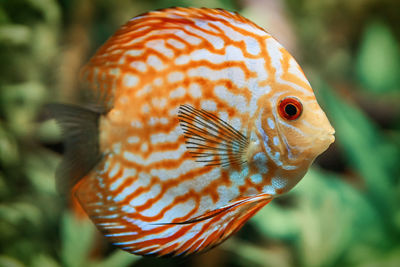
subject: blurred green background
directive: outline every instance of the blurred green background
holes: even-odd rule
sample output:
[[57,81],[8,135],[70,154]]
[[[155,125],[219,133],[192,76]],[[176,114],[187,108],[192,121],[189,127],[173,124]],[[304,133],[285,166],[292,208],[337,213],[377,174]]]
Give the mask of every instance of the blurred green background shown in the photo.
[[[205,0],[188,1],[143,0],[0,0],[0,266],[66,267],[95,266],[267,266],[400,266],[400,44],[400,1],[396,0]],[[320,157],[306,176],[295,189],[268,205],[246,224],[241,231],[222,245],[204,254],[181,259],[158,259],[135,256],[111,247],[89,221],[77,218],[54,190],[54,173],[62,151],[59,131],[54,122],[45,120],[40,111],[43,104],[50,101],[70,102],[79,98],[77,76],[79,69],[102,43],[122,24],[135,15],[147,11],[171,6],[195,6],[218,7],[237,11],[268,30],[295,56],[309,79],[321,104],[336,130],[337,141]]]

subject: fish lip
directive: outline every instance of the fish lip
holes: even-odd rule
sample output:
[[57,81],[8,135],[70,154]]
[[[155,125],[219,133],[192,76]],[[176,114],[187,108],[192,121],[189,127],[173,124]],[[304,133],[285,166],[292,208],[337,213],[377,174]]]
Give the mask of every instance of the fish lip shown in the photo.
[[328,134],[328,135],[331,140],[331,144],[332,143],[334,142],[336,138],[335,139],[335,134],[336,132],[334,128],[333,130],[331,130]]
[[333,130],[330,131],[325,133],[321,133],[315,140],[321,142],[325,142],[329,141],[330,144],[334,142],[335,140],[335,131]]
[[334,128],[333,127],[329,127],[331,128],[325,132],[325,133],[318,138],[322,141],[324,141],[329,140],[331,144],[332,143],[335,141],[335,134],[336,132]]
[[329,144],[332,144],[335,140],[336,139],[334,133],[334,132],[332,133],[328,133],[330,134],[325,135],[325,137],[319,139],[322,141],[329,141]]

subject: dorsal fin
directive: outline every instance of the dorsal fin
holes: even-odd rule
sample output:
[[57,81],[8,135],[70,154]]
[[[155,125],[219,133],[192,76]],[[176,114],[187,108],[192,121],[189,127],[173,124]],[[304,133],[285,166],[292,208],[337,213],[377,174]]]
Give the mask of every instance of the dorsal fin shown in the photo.
[[57,191],[66,196],[75,184],[95,166],[101,158],[99,147],[99,134],[98,123],[100,115],[104,113],[100,108],[93,108],[91,109],[73,105],[53,103],[47,104],[45,108],[61,127],[63,137],[64,149],[64,157],[56,172],[56,185]]
[[180,123],[182,129],[186,140],[187,148],[197,162],[201,162],[206,164],[206,166],[214,166],[218,165],[222,166],[237,165],[244,164],[246,161],[243,156],[248,146],[249,142],[247,138],[242,133],[235,129],[229,124],[211,113],[201,109],[197,109],[189,105],[181,105],[179,109],[178,116]]

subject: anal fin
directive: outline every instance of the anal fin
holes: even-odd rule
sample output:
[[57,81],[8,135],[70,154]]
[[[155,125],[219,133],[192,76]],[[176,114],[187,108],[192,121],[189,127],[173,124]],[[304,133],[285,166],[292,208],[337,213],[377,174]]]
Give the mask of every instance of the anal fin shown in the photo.
[[[182,237],[181,245],[174,254],[181,254],[185,255],[201,251],[207,250],[221,243],[241,228],[252,216],[273,199],[272,195],[266,194],[261,194],[254,196],[244,197],[236,200],[223,207],[209,211],[201,215],[195,217],[188,220],[169,223],[159,223],[155,225],[164,226],[180,226],[184,228],[188,227],[192,229],[202,229],[195,232],[190,230],[187,232],[193,232],[187,236],[191,238]],[[168,246],[164,245],[164,246],[167,251]]]
[[271,195],[263,194],[236,199],[224,206],[185,220],[178,220],[167,222],[153,222],[151,217],[147,219],[140,212],[136,212],[132,206],[129,212],[111,199],[104,197],[107,193],[100,190],[100,194],[87,193],[89,188],[98,188],[98,181],[96,175],[90,174],[79,186],[77,193],[80,202],[84,208],[101,232],[117,246],[131,253],[142,255],[171,256],[183,256],[207,250],[221,243],[241,228],[245,222],[249,219],[258,211],[273,199]]
[[239,211],[244,207],[248,207],[255,204],[261,204],[265,202],[267,202],[263,205],[265,205],[272,199],[270,195],[266,194],[260,194],[260,195],[248,197],[241,198],[223,207],[213,210],[207,212],[203,214],[187,220],[179,222],[165,223],[166,224],[189,224],[198,222],[213,218],[217,216],[225,214],[229,212],[235,212]]

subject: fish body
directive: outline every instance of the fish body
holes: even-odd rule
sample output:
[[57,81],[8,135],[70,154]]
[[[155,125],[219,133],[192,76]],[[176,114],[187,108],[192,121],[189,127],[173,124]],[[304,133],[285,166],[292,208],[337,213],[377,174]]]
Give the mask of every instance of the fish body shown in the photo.
[[[81,158],[91,158],[88,162],[77,160],[67,166],[58,179],[63,186],[74,187],[76,197],[101,232],[117,246],[132,253],[144,255],[186,255],[213,247],[232,235],[253,215],[274,198],[288,191],[303,177],[313,160],[334,141],[334,131],[317,102],[308,81],[292,56],[268,33],[250,21],[235,13],[217,9],[173,8],[147,13],[134,18],[118,30],[96,53],[82,70],[82,79],[96,95],[98,109],[91,109],[86,117],[93,122],[71,124],[81,126],[82,135],[87,126],[97,133],[86,138],[93,143],[82,150]],[[81,146],[76,141],[70,150],[71,158]],[[73,111],[63,113],[73,121]],[[73,140],[86,140],[74,136]]]

